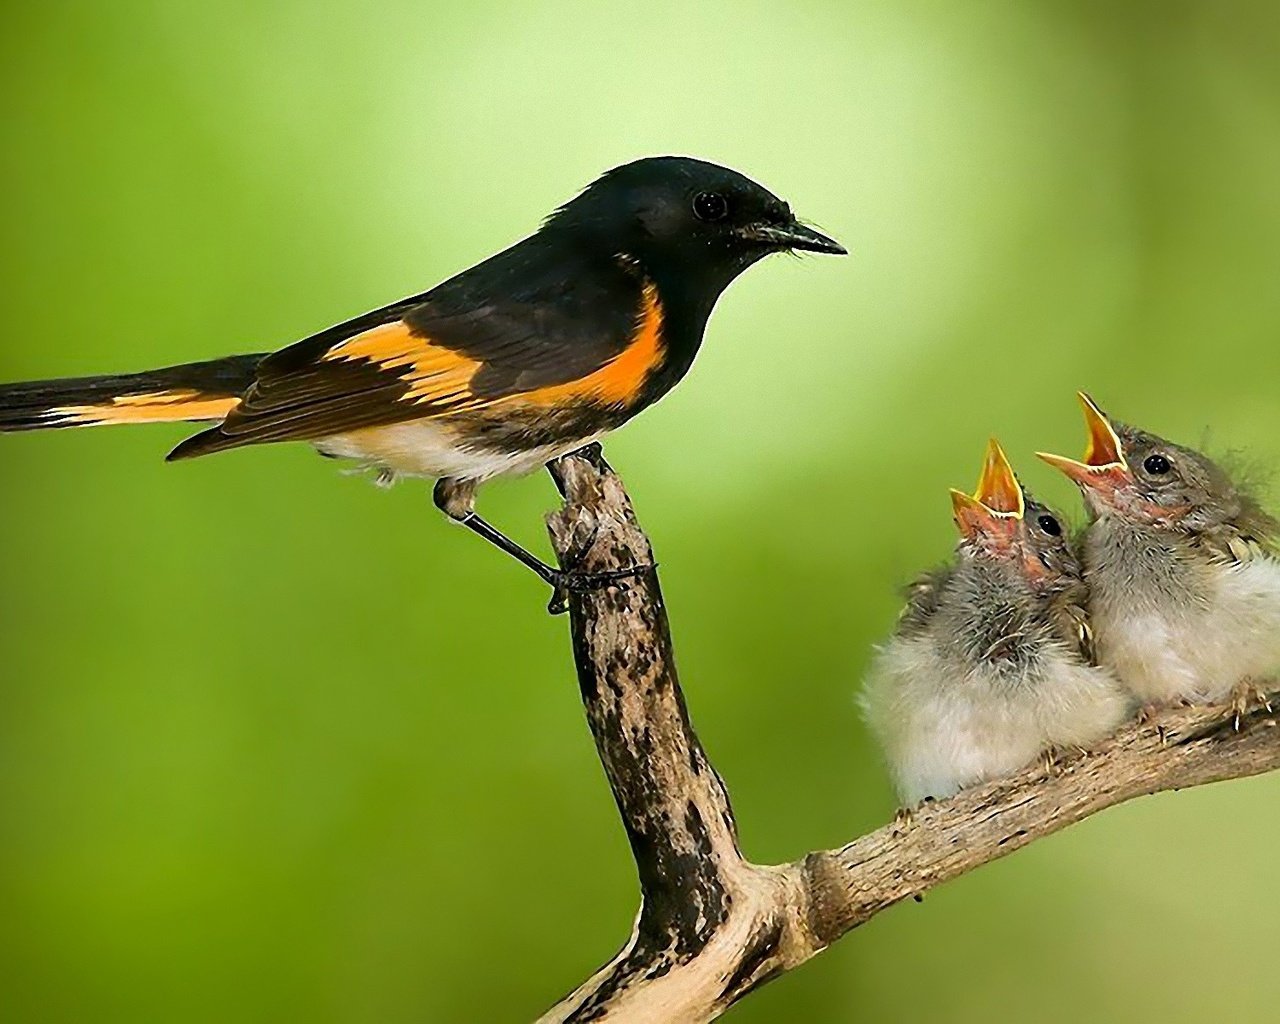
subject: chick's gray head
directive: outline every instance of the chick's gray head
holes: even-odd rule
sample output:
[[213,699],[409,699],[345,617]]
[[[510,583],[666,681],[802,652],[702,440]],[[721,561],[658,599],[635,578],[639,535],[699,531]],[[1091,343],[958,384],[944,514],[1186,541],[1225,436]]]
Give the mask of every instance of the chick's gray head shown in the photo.
[[1088,395],[1080,394],[1089,436],[1085,456],[1081,461],[1043,453],[1039,456],[1066,474],[1079,486],[1092,516],[1115,516],[1144,526],[1193,533],[1228,527],[1273,530],[1275,524],[1220,466],[1203,453],[1109,418]]

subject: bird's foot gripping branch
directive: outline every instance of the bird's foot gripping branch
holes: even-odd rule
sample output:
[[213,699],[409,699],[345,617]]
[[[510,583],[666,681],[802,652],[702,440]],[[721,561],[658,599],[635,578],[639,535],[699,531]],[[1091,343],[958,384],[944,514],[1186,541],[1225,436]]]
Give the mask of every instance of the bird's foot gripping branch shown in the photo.
[[[619,480],[594,446],[556,461],[550,468],[566,502],[548,521],[560,563],[588,573],[630,572],[609,586],[568,592],[573,652],[588,722],[636,858],[642,901],[632,936],[617,956],[543,1016],[543,1024],[597,1022],[616,1024],[697,1024],[711,1020],[763,983],[805,961],[880,911],[1109,807],[1138,796],[1280,769],[1280,724],[1264,703],[1241,712],[1238,724],[1222,706],[1171,709],[1125,727],[1087,756],[968,790],[836,849],[811,853],[787,865],[759,867],[742,857],[726,787],[710,763],[691,725],[678,681],[665,605],[649,545]],[[1271,707],[1280,707],[1280,692],[1267,695]]]

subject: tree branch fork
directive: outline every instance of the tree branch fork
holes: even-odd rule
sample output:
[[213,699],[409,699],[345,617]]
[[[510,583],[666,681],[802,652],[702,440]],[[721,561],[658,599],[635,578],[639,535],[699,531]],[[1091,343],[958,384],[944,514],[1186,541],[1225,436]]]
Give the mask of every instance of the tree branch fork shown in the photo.
[[[594,446],[559,460],[549,467],[566,503],[547,522],[561,565],[592,574],[637,568],[635,575],[569,594],[570,634],[587,719],[635,856],[643,901],[631,938],[616,957],[539,1019],[539,1024],[697,1024],[712,1020],[763,983],[803,963],[886,908],[1133,797],[1269,772],[1280,767],[1280,721],[1265,706],[1234,719],[1226,707],[1170,708],[1152,722],[1129,724],[1095,750],[960,793],[835,849],[815,852],[789,864],[762,867],[743,858],[726,787],[710,763],[691,725],[677,675],[667,617],[650,546],[621,483]],[[1280,692],[1275,692],[1270,707],[1280,709]]]

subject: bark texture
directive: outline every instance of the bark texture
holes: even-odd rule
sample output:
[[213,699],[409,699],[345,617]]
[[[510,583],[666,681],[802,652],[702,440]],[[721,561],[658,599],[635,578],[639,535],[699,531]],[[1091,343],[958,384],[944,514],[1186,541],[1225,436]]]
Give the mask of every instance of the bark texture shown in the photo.
[[[584,573],[632,572],[598,587],[570,588],[568,599],[573,652],[588,722],[630,840],[640,880],[641,906],[631,938],[616,957],[539,1019],[542,1024],[697,1024],[712,1020],[764,982],[804,962],[882,910],[1132,797],[1266,772],[1280,767],[1280,729],[1275,715],[1261,706],[1233,721],[1226,707],[1171,709],[1154,722],[1128,725],[1096,751],[962,793],[834,850],[820,851],[779,867],[755,865],[743,859],[727,792],[692,729],[676,673],[669,626],[651,550],[620,481],[594,446],[559,460],[549,468],[566,501],[547,521],[562,567]],[[1271,695],[1271,707],[1280,708],[1280,692]]]

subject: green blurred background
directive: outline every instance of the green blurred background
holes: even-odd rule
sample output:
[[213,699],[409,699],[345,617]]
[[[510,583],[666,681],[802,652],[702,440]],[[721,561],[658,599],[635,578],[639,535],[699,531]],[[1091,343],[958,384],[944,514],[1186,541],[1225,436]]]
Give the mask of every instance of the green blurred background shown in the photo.
[[[872,644],[893,625],[897,585],[950,550],[947,486],[972,484],[988,433],[1000,435],[1034,488],[1060,502],[1070,494],[1030,452],[1081,448],[1073,389],[1087,385],[1109,409],[1168,435],[1280,460],[1280,16],[1274,3],[533,3],[115,2],[7,4],[0,46],[4,276],[0,380],[132,369],[279,346],[332,322],[421,289],[516,239],[603,169],[645,153],[686,152],[728,163],[763,181],[852,248],[851,259],[770,260],[729,291],[684,387],[607,444],[657,545],[692,715],[735,800],[747,852],[760,861],[786,860],[879,826],[895,806],[852,699]],[[630,857],[579,708],[563,620],[548,619],[534,578],[442,520],[419,483],[384,493],[296,446],[254,450],[175,467],[160,461],[183,427],[0,437],[0,1019],[18,1021],[528,1021],[615,952],[637,906]],[[728,1015],[750,1022],[1275,1020],[1267,968],[1280,941],[1275,881],[1280,776],[1146,800],[1108,813],[884,916]],[[489,488],[481,507],[539,550],[552,486],[540,476]]]

